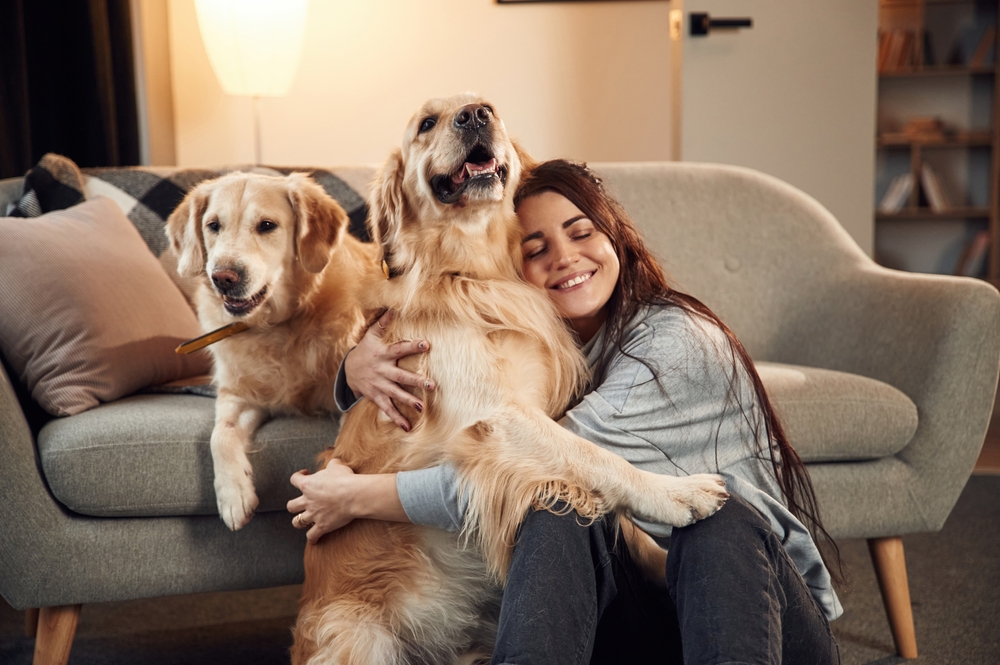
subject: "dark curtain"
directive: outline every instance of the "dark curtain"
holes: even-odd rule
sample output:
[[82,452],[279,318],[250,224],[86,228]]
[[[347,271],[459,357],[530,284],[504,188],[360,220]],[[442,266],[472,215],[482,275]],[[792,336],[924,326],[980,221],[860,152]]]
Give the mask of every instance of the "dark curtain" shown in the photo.
[[82,167],[136,165],[139,161],[139,136],[129,0],[0,0],[0,178],[24,175],[47,151],[66,155]]

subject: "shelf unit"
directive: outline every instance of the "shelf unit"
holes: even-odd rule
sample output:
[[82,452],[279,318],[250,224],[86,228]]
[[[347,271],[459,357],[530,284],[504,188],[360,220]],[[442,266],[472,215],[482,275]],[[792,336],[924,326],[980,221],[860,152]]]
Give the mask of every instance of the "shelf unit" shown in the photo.
[[[876,210],[876,257],[887,265],[909,269],[902,260],[892,258],[892,241],[905,247],[908,235],[917,236],[931,225],[948,226],[952,235],[935,266],[925,271],[952,273],[961,268],[976,233],[989,233],[989,246],[981,271],[976,274],[1000,286],[1000,111],[998,88],[997,36],[1000,32],[1000,2],[993,0],[880,0],[879,27],[879,120],[875,143],[878,162],[876,190],[880,201],[892,178],[908,174],[913,184],[900,209],[892,212]],[[925,164],[935,170],[941,165],[958,164],[945,179],[954,199],[946,209],[932,209],[921,179]],[[915,117],[943,117],[944,132],[921,133],[905,131],[908,122]]]

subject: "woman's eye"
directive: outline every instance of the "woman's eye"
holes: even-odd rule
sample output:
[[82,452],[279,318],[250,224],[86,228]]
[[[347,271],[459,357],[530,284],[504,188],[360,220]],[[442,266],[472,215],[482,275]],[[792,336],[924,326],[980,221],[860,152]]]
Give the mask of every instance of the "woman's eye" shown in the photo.
[[584,232],[586,233],[582,233],[574,235],[573,238],[575,240],[580,240],[585,239],[591,236],[591,232]]
[[220,222],[213,220],[206,225],[206,228],[213,233],[218,233],[221,228]]
[[262,220],[257,227],[257,231],[260,233],[268,233],[272,231],[277,228],[277,224],[269,220]]
[[432,129],[436,125],[437,119],[432,117],[424,118],[419,127],[418,133],[424,133]]
[[545,249],[544,247],[540,247],[529,251],[525,254],[525,258],[529,260],[536,258],[540,256],[544,253]]

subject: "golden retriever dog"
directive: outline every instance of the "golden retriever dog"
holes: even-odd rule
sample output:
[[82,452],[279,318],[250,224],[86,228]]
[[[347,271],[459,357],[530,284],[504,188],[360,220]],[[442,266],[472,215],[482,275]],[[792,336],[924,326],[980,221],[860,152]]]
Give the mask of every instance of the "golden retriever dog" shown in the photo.
[[463,534],[408,524],[356,520],[305,549],[306,576],[292,654],[293,663],[380,664],[455,663],[490,654],[495,636],[499,584],[504,580],[520,521],[532,507],[554,508],[560,500],[590,520],[612,511],[681,526],[715,513],[728,496],[718,475],[671,477],[639,471],[622,458],[570,433],[555,422],[581,390],[587,370],[580,350],[546,294],[519,277],[521,233],[511,202],[524,162],[492,105],[472,94],[428,101],[408,123],[401,146],[385,162],[369,199],[369,228],[383,252],[390,277],[366,292],[367,305],[396,311],[383,340],[428,339],[432,350],[402,364],[435,380],[438,389],[419,396],[427,406],[421,414],[406,404],[397,405],[414,426],[408,434],[395,425],[370,400],[361,400],[345,417],[335,447],[321,456],[321,463],[337,456],[359,473],[395,472],[449,461],[459,470],[468,503]]
[[376,247],[356,240],[347,231],[348,218],[341,206],[305,174],[297,173],[284,177],[236,173],[197,185],[167,220],[166,231],[178,257],[178,273],[200,279],[194,298],[199,320],[206,331],[241,320],[250,328],[209,347],[214,359],[214,382],[217,388],[216,420],[211,439],[217,503],[221,518],[230,529],[240,529],[250,520],[258,503],[247,450],[257,428],[272,414],[337,414],[333,393],[335,377],[344,354],[355,342],[365,320],[356,291],[378,273]]

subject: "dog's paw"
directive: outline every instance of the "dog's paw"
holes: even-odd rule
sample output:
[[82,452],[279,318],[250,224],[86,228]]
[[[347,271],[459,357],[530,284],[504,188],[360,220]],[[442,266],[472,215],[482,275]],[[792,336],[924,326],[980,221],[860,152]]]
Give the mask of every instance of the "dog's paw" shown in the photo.
[[720,476],[711,474],[697,474],[692,476],[680,477],[657,475],[656,482],[659,486],[651,497],[653,504],[636,509],[639,515],[652,521],[679,527],[686,526],[698,520],[711,516],[724,505],[729,496],[725,489],[725,482]]
[[215,487],[217,499],[217,504],[220,516],[227,526],[234,531],[240,529],[250,521],[259,502],[250,477],[248,473],[237,473],[226,478],[216,477]]
[[679,479],[687,486],[680,491],[682,501],[686,502],[689,507],[691,518],[689,523],[709,517],[722,508],[730,494],[725,489],[725,483],[721,476],[710,474],[697,474]]

